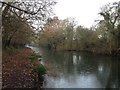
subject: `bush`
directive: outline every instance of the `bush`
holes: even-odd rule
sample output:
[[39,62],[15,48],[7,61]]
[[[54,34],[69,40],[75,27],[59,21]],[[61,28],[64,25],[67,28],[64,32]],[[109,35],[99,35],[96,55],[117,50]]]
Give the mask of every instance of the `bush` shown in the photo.
[[38,65],[34,67],[33,66],[33,71],[37,73],[37,74],[41,76],[45,74],[46,74],[46,70],[44,66],[41,64]]

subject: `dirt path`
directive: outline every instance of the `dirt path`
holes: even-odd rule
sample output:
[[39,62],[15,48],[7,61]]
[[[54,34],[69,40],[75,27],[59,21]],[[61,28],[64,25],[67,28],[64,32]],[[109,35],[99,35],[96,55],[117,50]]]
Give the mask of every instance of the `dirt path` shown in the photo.
[[3,82],[2,86],[4,87],[2,88],[34,88],[35,84],[35,80],[33,79],[37,76],[32,72],[31,66],[32,68],[33,65],[28,58],[28,57],[32,52],[33,51],[29,48],[22,48],[24,49],[19,49],[19,52],[18,50],[13,54],[3,53],[2,64],[2,71],[3,69],[2,75],[3,73],[2,77],[3,79],[2,83]]

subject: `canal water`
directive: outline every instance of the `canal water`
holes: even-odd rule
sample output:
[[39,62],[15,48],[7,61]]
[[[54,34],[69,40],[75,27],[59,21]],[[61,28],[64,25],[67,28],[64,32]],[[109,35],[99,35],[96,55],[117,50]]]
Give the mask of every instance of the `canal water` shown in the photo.
[[33,50],[38,53],[42,55],[43,57],[42,63],[44,64],[47,70],[47,75],[45,76],[44,87],[45,88],[118,88],[119,86],[119,71],[118,67],[120,64],[119,56],[111,56],[94,54],[86,52],[76,52],[66,51],[62,51],[56,52],[58,51],[52,51],[45,49],[34,47],[32,47]]

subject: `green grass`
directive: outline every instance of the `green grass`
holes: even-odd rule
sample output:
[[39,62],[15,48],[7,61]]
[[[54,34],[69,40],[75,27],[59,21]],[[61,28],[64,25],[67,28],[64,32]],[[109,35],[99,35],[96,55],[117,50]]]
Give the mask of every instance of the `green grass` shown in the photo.
[[28,57],[31,61],[39,60],[37,59],[43,57],[41,55],[37,55],[34,53],[32,54]]

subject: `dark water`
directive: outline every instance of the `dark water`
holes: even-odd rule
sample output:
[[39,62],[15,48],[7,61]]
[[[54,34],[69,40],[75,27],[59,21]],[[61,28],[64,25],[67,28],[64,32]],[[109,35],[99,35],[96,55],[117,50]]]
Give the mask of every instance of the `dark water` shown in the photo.
[[85,52],[73,52],[61,51],[57,52],[46,50],[41,49],[37,48],[34,48],[34,50],[40,51],[39,53],[43,55],[43,62],[46,67],[49,68],[48,71],[48,76],[46,76],[44,87],[47,88],[107,88],[118,88],[119,86],[119,70],[118,68],[120,61],[118,56],[113,56],[101,55],[93,54]]

